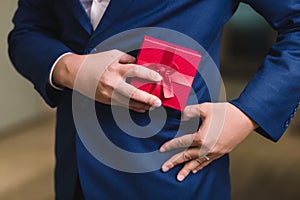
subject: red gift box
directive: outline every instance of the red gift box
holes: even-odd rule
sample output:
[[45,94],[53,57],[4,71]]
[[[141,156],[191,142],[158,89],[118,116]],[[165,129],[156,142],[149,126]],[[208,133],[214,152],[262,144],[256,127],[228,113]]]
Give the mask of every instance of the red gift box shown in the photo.
[[152,94],[161,99],[163,105],[178,110],[183,111],[185,107],[197,69],[201,59],[201,55],[196,51],[163,41],[147,36],[145,36],[142,46],[137,59],[137,64],[142,65],[150,69],[158,72],[163,77],[162,81],[155,83],[145,80],[134,78],[130,81],[132,85],[142,90]]

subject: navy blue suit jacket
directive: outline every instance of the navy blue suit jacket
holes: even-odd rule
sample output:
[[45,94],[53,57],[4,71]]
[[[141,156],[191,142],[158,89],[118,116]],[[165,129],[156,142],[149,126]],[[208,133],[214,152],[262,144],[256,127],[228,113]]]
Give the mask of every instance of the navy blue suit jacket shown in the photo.
[[[162,27],[178,31],[187,35],[201,44],[209,53],[217,65],[219,65],[219,54],[222,29],[225,23],[230,19],[240,2],[236,0],[179,0],[154,0],[148,1],[126,0],[112,0],[97,29],[93,32],[89,19],[78,0],[20,0],[18,9],[13,20],[15,26],[9,37],[9,51],[12,62],[18,71],[33,83],[35,88],[50,106],[57,107],[56,150],[56,194],[58,199],[73,199],[79,172],[84,191],[89,199],[101,194],[104,200],[112,194],[118,195],[107,183],[111,182],[119,188],[119,195],[125,198],[141,198],[140,194],[148,192],[148,198],[166,197],[182,195],[183,198],[200,197],[204,199],[229,199],[228,157],[226,156],[207,167],[197,178],[201,182],[197,186],[202,186],[198,195],[190,185],[195,180],[187,181],[186,185],[176,185],[175,175],[176,171],[169,175],[169,179],[158,172],[137,176],[114,172],[97,162],[86,150],[80,141],[76,141],[76,131],[72,116],[72,90],[57,91],[48,85],[49,72],[55,60],[64,53],[71,52],[82,54],[88,53],[98,44],[111,36],[126,30],[142,27]],[[270,50],[268,55],[255,75],[241,95],[231,102],[254,120],[260,127],[256,130],[264,136],[274,141],[278,140],[289,125],[299,104],[300,98],[300,0],[245,0],[241,2],[249,4],[268,21],[273,28],[278,31],[277,41]],[[135,193],[124,185],[117,185],[122,182],[123,178],[135,180],[147,185],[149,190],[144,188]],[[164,179],[170,181],[165,190],[173,191],[172,195],[158,192],[149,192],[159,190],[154,184]],[[199,102],[210,101],[204,94],[199,96]],[[98,109],[102,109],[109,116],[106,106],[100,104]],[[153,144],[154,148],[158,148],[165,139]],[[190,188],[186,194],[179,193],[182,189]],[[111,176],[102,178],[101,170]],[[130,139],[123,139],[130,144],[136,144]],[[114,126],[108,120],[108,128]],[[108,192],[102,195],[100,188]],[[128,185],[137,184],[131,181]],[[91,178],[91,172],[96,176]],[[150,182],[143,182],[146,178]]]

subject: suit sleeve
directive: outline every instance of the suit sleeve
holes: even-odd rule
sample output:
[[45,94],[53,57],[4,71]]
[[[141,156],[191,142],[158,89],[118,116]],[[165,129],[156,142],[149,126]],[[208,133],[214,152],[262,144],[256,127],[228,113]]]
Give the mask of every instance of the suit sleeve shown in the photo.
[[59,56],[67,52],[72,52],[69,48],[59,41],[59,27],[57,22],[56,22],[52,7],[51,1],[37,0],[19,0],[18,4],[18,8],[13,19],[14,28],[9,35],[8,39],[9,47],[9,52],[10,58],[17,71],[32,82],[35,88],[50,106],[55,107],[59,98],[61,91],[56,90],[48,84],[49,75],[52,65]]
[[274,141],[278,140],[286,130],[295,114],[300,103],[300,15],[300,0],[245,0],[244,2],[250,5],[268,21],[268,22],[278,33],[276,42],[270,50],[267,56],[259,69],[253,78],[239,97],[231,102],[256,122],[261,127],[256,130],[264,136]]

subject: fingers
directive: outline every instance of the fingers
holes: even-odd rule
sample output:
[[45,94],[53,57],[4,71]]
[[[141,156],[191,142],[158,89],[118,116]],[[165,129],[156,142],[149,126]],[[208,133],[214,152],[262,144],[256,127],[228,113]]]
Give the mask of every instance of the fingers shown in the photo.
[[[127,54],[122,54],[118,60],[110,65],[109,66],[102,75],[102,76],[99,82],[100,83],[98,87],[100,92],[99,96],[105,99],[99,102],[104,102],[110,101],[107,103],[115,103],[116,105],[120,105],[124,107],[128,107],[140,112],[144,112],[147,108],[148,109],[152,107],[156,108],[161,106],[161,100],[157,97],[148,93],[138,89],[130,84],[126,83],[125,78],[126,76],[131,77],[137,77],[154,81],[159,81],[163,78],[156,72],[148,69],[139,65],[131,64],[120,64],[123,63],[130,63],[135,61],[135,58]],[[113,97],[113,93],[118,93],[124,97],[119,99]],[[109,53],[116,54],[121,53],[118,51],[113,51]],[[130,98],[132,100],[128,103]]]
[[208,162],[204,162],[200,163],[197,159],[194,160],[192,160],[186,163],[182,169],[181,169],[177,175],[177,179],[178,181],[182,181],[191,173],[195,174],[196,173],[200,170],[197,171],[195,170],[201,167],[205,164],[207,165],[210,163]]
[[[156,108],[161,106],[161,100],[157,97],[146,92],[139,90],[125,81],[125,76],[133,77],[137,77],[154,81],[160,81],[161,79],[160,75],[156,72],[148,69],[139,65],[131,64],[135,62],[135,58],[118,50],[113,50],[90,55],[84,62],[84,67],[81,67],[84,71],[80,73],[83,74],[77,81],[77,90],[82,93],[91,98],[93,98],[102,103],[118,105],[129,108],[138,112],[144,112],[152,107]],[[97,86],[95,94],[93,87],[93,85]],[[119,96],[112,97],[115,92]]]
[[[113,76],[114,75],[119,74],[119,79],[115,78],[112,80],[120,80],[114,83],[110,83],[113,93],[118,93],[122,95],[126,98],[126,97],[131,99],[129,107],[138,107],[142,106],[147,108],[141,108],[144,109],[148,109],[151,107],[157,108],[161,106],[161,101],[159,98],[144,91],[140,90],[133,86],[127,83],[123,78],[126,77],[136,77],[153,81],[160,81],[162,78],[158,73],[154,71],[139,65],[131,64],[121,64],[115,63],[111,65],[109,70],[106,71]],[[135,59],[129,55],[124,54],[120,59],[121,62],[128,61],[132,61]],[[112,82],[111,78],[106,78],[107,82]],[[128,101],[125,101],[125,107],[128,105]],[[118,101],[123,105],[124,105],[123,101]],[[116,73],[112,73],[113,72],[118,72]],[[136,103],[139,102],[140,104]]]
[[[117,63],[116,61],[114,64],[121,64],[119,67],[120,73],[121,73],[123,77],[135,77],[148,80],[157,82],[162,80],[162,78],[159,73],[156,72],[145,67],[140,65],[134,64],[136,60],[135,57],[132,56],[128,54],[123,54],[125,55],[120,56]],[[120,53],[118,50],[117,53]]]
[[147,111],[147,110],[151,110],[151,106],[143,103],[141,103],[124,96],[120,94],[114,94],[114,97],[110,99],[96,98],[96,100],[102,103],[110,105],[119,106],[126,108],[128,108],[137,112],[143,113]]
[[202,163],[192,170],[192,173],[195,174],[202,170],[202,169],[211,163],[213,161],[206,161],[208,162],[204,162]]
[[114,94],[113,98],[111,100],[111,104],[114,105],[121,106],[125,108],[128,108],[137,112],[143,113],[151,108],[150,105],[149,105],[142,103],[136,101],[117,93],[118,94]]
[[160,149],[160,152],[164,152],[172,150],[172,149],[181,148],[189,147],[194,144],[195,134],[187,134],[189,135],[180,136],[182,137],[175,138],[163,144]]
[[177,165],[191,160],[195,158],[198,158],[199,153],[199,149],[197,148],[191,148],[174,155],[162,165],[162,168],[163,172],[167,172],[168,171]]
[[161,106],[161,101],[159,98],[144,91],[140,90],[129,84],[124,81],[121,81],[115,89],[116,91],[126,97],[128,97],[135,101],[135,102],[139,102],[151,106],[149,107],[153,107],[157,108]]
[[182,181],[191,173],[196,173],[212,162],[214,160],[212,157],[208,159],[204,157],[199,157],[199,148],[191,148],[177,154],[172,157],[162,165],[162,171],[165,172],[169,171],[177,165],[184,163],[186,164],[182,168],[177,175],[177,179],[178,181]]
[[124,75],[126,76],[124,77],[134,77],[143,79],[151,81],[157,82],[162,80],[162,78],[159,73],[156,72],[145,67],[139,65],[131,64],[129,65],[125,65],[127,66],[122,69],[126,70]]

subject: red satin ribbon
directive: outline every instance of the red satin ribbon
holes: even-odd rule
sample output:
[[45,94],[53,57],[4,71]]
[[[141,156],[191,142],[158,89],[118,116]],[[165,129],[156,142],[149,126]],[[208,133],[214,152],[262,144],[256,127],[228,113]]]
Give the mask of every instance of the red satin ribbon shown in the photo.
[[[151,69],[159,73],[162,77],[162,78],[161,82],[156,84],[152,91],[158,90],[160,91],[162,86],[164,98],[170,98],[174,97],[173,83],[174,84],[175,83],[186,86],[191,87],[193,82],[193,77],[185,74],[179,73],[176,69],[178,69],[178,67],[175,69],[171,67],[163,64],[146,64],[147,68]],[[176,66],[178,66],[174,63],[171,64]]]

